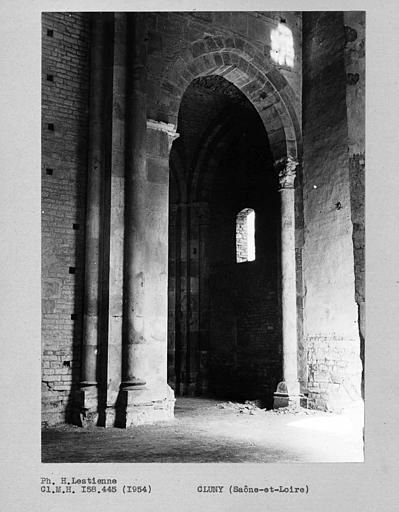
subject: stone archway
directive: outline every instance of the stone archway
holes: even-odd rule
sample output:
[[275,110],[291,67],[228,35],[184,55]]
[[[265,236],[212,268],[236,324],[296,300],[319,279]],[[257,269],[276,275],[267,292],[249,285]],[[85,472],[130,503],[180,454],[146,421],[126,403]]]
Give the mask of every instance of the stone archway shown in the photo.
[[[201,55],[186,64],[184,69],[179,70],[180,76],[184,77],[189,73],[199,75],[192,83],[199,79],[218,77],[240,89],[242,95],[255,107],[264,127],[268,126],[270,130],[269,142],[272,149],[272,160],[277,161],[279,166],[289,161],[288,170],[293,170],[292,164],[298,154],[298,150],[301,146],[295,135],[296,115],[292,120],[285,103],[268,77],[253,66],[247,60],[244,72],[231,62],[239,63],[238,53],[221,52],[214,52],[210,55]],[[172,215],[181,214],[182,208],[192,210],[196,218],[209,216],[204,210],[204,204],[198,195],[199,179],[199,171],[208,151],[210,146],[222,135],[228,124],[225,117],[221,115],[222,120],[214,120],[212,127],[206,135],[195,163],[189,187],[179,187],[185,191],[180,196],[196,204],[194,208],[186,202],[176,209],[175,205],[171,205]],[[294,201],[294,193],[286,193],[285,188],[293,187],[293,181],[288,179],[284,172],[287,168],[283,165],[283,169],[278,169],[283,178],[280,182],[283,197],[289,195],[285,203],[289,203],[293,210],[288,213],[291,219],[289,240],[285,237],[285,255],[288,247],[289,270],[292,275],[290,279],[290,288],[285,287],[285,294],[291,296],[289,311],[284,313],[292,316],[288,328],[290,333],[285,336],[296,344],[295,265],[295,243],[293,211]],[[288,398],[293,396],[297,399],[299,395],[299,386],[297,376],[296,345],[293,351],[291,346],[289,352],[294,354],[289,364],[288,371],[291,380],[297,384],[287,385],[288,379],[284,376],[283,384],[279,386],[277,405],[284,405]],[[204,388],[204,384],[195,382],[196,375],[187,376],[187,382],[183,392],[191,394],[200,393]],[[175,76],[176,81],[182,84],[182,79],[177,79],[172,70],[164,83],[168,85],[169,93],[175,97],[175,101],[182,93],[179,87],[171,85],[170,80]],[[182,166],[180,157],[176,157],[179,163],[177,164],[171,159],[175,175],[177,167],[180,185],[182,178]],[[187,277],[185,289],[182,294],[187,309],[191,299]],[[192,372],[189,368],[191,354],[183,366],[183,374]],[[186,316],[185,322],[186,328],[184,338],[188,335],[189,329],[188,325],[189,321]],[[190,260],[190,249],[186,249],[184,258]],[[187,219],[185,219],[183,229],[187,232],[189,228]],[[175,335],[180,327],[176,325],[173,329]],[[197,340],[195,351],[201,352]],[[185,354],[188,349],[185,345],[182,350]],[[294,301],[294,308],[292,311],[292,296]],[[280,86],[285,82],[281,77]],[[276,75],[270,74],[276,81]],[[260,103],[254,99],[259,99],[264,103]],[[181,137],[176,144],[181,144]],[[180,61],[176,67],[182,66]],[[176,387],[181,388],[179,382]],[[176,356],[179,360],[180,365],[180,356]],[[275,187],[277,191],[277,179]],[[294,329],[294,337],[291,336]],[[178,315],[174,316],[175,321]]]
[[292,395],[297,402],[300,390],[297,373],[298,366],[296,284],[302,278],[296,274],[295,227],[295,208],[300,211],[301,207],[301,196],[294,193],[294,184],[297,168],[299,172],[299,183],[301,183],[301,168],[297,166],[301,159],[302,149],[301,131],[294,105],[294,95],[287,81],[268,56],[261,54],[254,46],[239,38],[213,37],[209,36],[191,44],[166,72],[162,82],[161,89],[168,98],[168,103],[175,106],[174,112],[169,112],[169,120],[177,126],[177,110],[184,92],[190,82],[195,78],[212,74],[222,76],[235,85],[251,102],[258,112],[266,129],[276,166],[276,171],[280,177],[280,186],[282,202],[282,230],[281,237],[282,287],[284,376],[276,396],[276,406],[288,404]]
[[300,159],[302,150],[301,132],[297,114],[294,107],[294,94],[287,81],[268,55],[262,55],[256,47],[241,39],[218,36],[214,37],[209,36],[191,44],[167,70],[161,84],[161,91],[166,97],[169,104],[174,106],[174,110],[167,113],[169,121],[177,126],[178,109],[185,90],[192,81],[198,77],[210,75],[220,75],[237,87],[248,99],[254,106],[258,112],[268,133],[270,143],[274,157],[276,161],[284,157],[290,157],[296,160]]

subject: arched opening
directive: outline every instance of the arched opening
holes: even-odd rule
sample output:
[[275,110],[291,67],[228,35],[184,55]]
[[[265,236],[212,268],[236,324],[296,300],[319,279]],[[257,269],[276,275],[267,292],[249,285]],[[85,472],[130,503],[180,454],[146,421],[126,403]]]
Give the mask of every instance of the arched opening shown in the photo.
[[254,261],[256,253],[255,245],[255,211],[250,208],[245,208],[239,212],[236,217],[236,259],[237,263],[242,263]]
[[[273,395],[281,375],[281,324],[278,268],[280,207],[277,182],[269,140],[260,116],[245,95],[229,81],[220,76],[211,75],[194,79],[184,93],[180,106],[177,131],[181,135],[173,144],[170,157],[169,292],[168,380],[177,395],[212,395],[219,398],[241,400],[261,400],[266,407],[272,407]],[[256,215],[256,235],[250,215],[250,227],[256,248],[256,259],[251,245],[249,265],[237,265],[237,212],[249,211],[248,204]]]

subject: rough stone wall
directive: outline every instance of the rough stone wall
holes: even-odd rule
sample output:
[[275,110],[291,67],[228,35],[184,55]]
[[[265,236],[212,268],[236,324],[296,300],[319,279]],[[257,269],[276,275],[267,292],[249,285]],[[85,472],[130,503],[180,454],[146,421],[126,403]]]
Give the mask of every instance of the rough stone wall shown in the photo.
[[[359,333],[361,344],[361,357],[364,371],[365,307],[365,13],[360,11],[348,11],[344,13],[345,33],[345,62],[347,82],[346,97],[348,125],[349,169],[350,175],[351,213],[353,227],[353,236],[355,281],[355,296],[358,307]],[[364,377],[361,384],[364,386]]]
[[347,77],[345,65],[345,40],[344,17],[342,12],[315,12],[303,14],[304,41],[303,54],[303,167],[304,233],[303,263],[304,281],[304,325],[308,364],[308,389],[310,406],[321,408],[340,408],[360,397],[360,372],[358,315],[355,298],[354,261],[353,253],[350,166],[348,154]]
[[89,31],[88,14],[44,13],[42,20],[42,230],[42,362],[43,369],[42,386],[42,402],[43,421],[50,424],[64,421],[68,417],[74,385],[78,382],[80,374],[80,348],[82,320],[85,202],[87,140],[88,86],[89,55],[88,44]]

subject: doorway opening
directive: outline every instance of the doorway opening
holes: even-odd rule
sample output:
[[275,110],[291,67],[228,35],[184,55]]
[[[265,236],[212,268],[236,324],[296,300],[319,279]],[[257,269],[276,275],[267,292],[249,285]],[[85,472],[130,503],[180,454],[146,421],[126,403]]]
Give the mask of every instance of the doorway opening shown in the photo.
[[[269,142],[262,120],[249,100],[238,88],[221,76],[212,75],[195,79],[186,90],[180,105],[177,130],[180,136],[173,144],[170,156],[169,259],[168,381],[177,396],[208,396],[237,401],[258,400],[266,407],[272,407],[273,395],[281,376],[281,317],[279,299],[279,272],[278,267],[280,208],[278,189]],[[242,224],[246,238],[241,244],[246,253],[239,262],[237,248],[238,218]]]

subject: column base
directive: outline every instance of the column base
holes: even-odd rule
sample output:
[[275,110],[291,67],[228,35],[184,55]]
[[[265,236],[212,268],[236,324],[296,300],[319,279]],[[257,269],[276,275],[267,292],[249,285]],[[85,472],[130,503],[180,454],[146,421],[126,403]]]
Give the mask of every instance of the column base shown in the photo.
[[107,423],[110,424],[114,420],[114,426],[121,428],[128,428],[141,425],[171,420],[174,418],[174,408],[175,400],[173,390],[167,385],[167,395],[164,399],[158,400],[144,401],[143,398],[148,393],[148,389],[144,387],[140,387],[136,389],[131,389],[121,390],[118,399],[115,409],[114,419],[110,410],[107,415]]
[[117,421],[116,406],[107,406],[105,410],[105,425],[104,423],[105,428],[108,428],[117,426]]
[[98,390],[96,386],[89,386],[87,387],[82,387],[76,391],[76,405],[74,411],[73,424],[86,428],[98,425]]
[[283,407],[294,406],[298,407],[301,405],[301,401],[304,397],[300,394],[299,383],[297,382],[291,383],[289,384],[283,381],[278,384],[276,392],[274,394],[274,401],[273,408],[275,409]]

